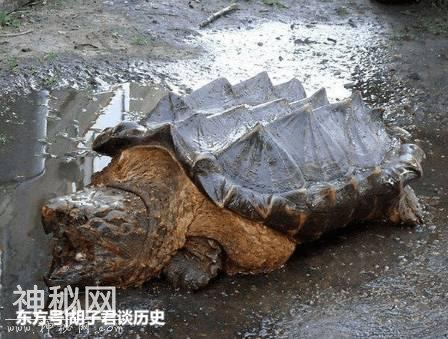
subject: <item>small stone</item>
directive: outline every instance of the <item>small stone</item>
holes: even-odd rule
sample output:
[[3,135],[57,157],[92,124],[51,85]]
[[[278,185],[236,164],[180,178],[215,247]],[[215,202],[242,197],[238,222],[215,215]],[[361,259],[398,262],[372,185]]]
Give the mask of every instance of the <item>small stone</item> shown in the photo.
[[421,80],[421,78],[419,74],[415,72],[411,73],[408,76],[409,79],[419,81],[417,80]]

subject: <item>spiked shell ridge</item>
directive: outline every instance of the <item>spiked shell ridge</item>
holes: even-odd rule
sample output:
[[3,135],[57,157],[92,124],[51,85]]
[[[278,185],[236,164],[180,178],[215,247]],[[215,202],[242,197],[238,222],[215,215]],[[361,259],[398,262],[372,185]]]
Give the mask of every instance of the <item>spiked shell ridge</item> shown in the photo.
[[365,105],[359,93],[355,93],[348,99],[330,104],[323,88],[307,98],[301,83],[296,79],[274,86],[265,72],[256,76],[233,86],[225,78],[218,79],[184,97],[171,93],[165,96],[140,124],[125,123],[106,130],[95,140],[94,149],[102,154],[115,155],[125,148],[138,145],[151,145],[168,149],[196,185],[217,205],[282,231],[295,233],[306,217],[325,214],[329,216],[335,210],[349,220],[366,218],[373,196],[394,194],[422,174],[420,164],[424,154],[416,145],[402,144],[399,139],[389,134],[380,118]]

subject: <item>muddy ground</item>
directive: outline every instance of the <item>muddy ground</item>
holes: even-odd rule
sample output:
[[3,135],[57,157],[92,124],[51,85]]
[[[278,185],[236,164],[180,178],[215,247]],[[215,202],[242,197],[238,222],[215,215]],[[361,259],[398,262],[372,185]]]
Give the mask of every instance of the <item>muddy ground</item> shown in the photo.
[[[380,225],[357,225],[301,248],[281,270],[267,275],[220,277],[205,290],[193,293],[174,290],[163,281],[150,282],[142,288],[119,291],[119,309],[164,309],[167,325],[160,328],[124,329],[129,337],[248,337],[442,337],[448,335],[447,225],[448,141],[448,11],[443,0],[388,6],[369,1],[284,1],[273,7],[258,1],[239,1],[241,9],[202,29],[198,26],[209,14],[227,5],[227,1],[71,1],[49,0],[44,4],[22,8],[14,25],[0,28],[0,182],[0,224],[2,237],[1,292],[1,320],[15,316],[11,293],[19,282],[25,289],[43,285],[42,277],[48,268],[50,240],[43,232],[39,217],[39,208],[48,198],[80,189],[89,182],[91,173],[105,165],[109,159],[97,157],[89,151],[89,144],[98,131],[121,120],[135,120],[144,115],[167,90],[187,92],[221,75],[234,83],[266,69],[276,82],[296,77],[302,80],[308,93],[325,85],[332,100],[338,100],[359,89],[371,106],[383,108],[386,122],[407,128],[427,153],[424,178],[415,187],[425,207],[425,225],[414,228]],[[19,338],[44,336],[36,332],[18,336]],[[3,327],[3,337],[14,337]],[[75,330],[58,337],[76,336]],[[80,335],[102,337],[101,332]],[[12,38],[7,35],[32,31]]]

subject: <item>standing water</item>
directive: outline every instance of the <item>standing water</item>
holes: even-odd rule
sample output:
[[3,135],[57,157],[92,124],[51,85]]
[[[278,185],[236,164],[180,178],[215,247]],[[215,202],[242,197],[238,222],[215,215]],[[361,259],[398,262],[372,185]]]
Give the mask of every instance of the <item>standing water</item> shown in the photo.
[[19,283],[23,289],[31,289],[35,283],[40,288],[44,288],[43,277],[49,268],[51,245],[50,238],[44,234],[40,219],[40,209],[47,200],[53,197],[72,193],[88,185],[92,174],[106,166],[109,161],[109,157],[101,157],[92,152],[90,146],[97,133],[104,128],[115,125],[122,120],[136,120],[156,103],[165,91],[157,87],[144,86],[132,84],[124,84],[107,91],[95,94],[73,90],[61,90],[50,93],[44,91],[31,93],[13,98],[0,98],[0,114],[2,121],[0,128],[0,201],[1,263],[1,304],[4,308],[1,312],[2,322],[8,318],[14,318],[17,308],[11,304],[18,297],[12,293]]

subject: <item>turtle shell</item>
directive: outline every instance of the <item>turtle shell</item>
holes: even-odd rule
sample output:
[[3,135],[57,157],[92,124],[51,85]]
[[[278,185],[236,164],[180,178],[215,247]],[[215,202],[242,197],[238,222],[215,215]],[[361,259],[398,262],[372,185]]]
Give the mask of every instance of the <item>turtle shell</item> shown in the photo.
[[[378,205],[398,196],[405,186],[420,176],[423,153],[417,145],[402,144],[398,138],[388,134],[381,118],[366,106],[359,93],[354,93],[349,99],[330,104],[323,88],[307,98],[302,83],[296,79],[274,86],[265,72],[233,86],[224,78],[218,79],[185,96],[168,93],[140,124],[127,122],[106,130],[95,140],[93,148],[98,152],[114,156],[125,148],[138,145],[162,147],[168,149],[196,185],[217,205],[285,232],[296,232],[310,216],[318,223],[327,222],[330,228],[339,223],[367,219]],[[329,230],[320,226],[320,232]]]

